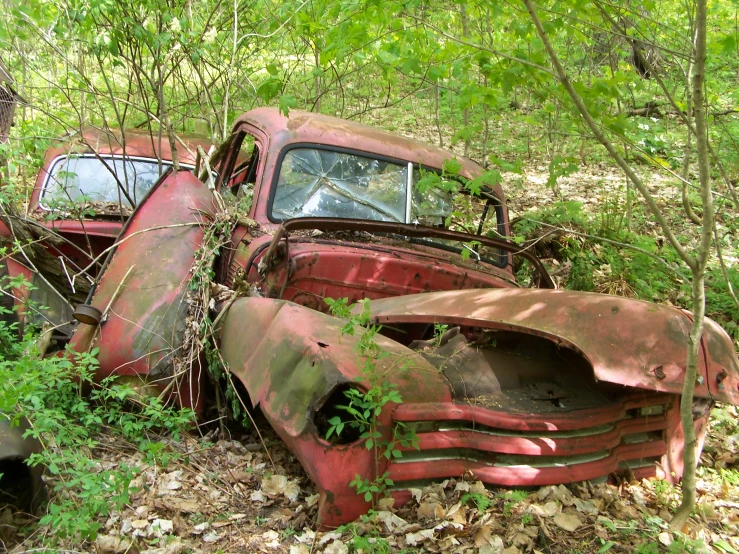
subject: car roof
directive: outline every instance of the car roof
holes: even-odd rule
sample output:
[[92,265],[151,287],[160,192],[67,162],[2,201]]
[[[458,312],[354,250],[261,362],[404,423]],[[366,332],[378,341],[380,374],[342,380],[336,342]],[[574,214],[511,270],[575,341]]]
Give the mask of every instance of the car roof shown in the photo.
[[[53,147],[53,155],[62,155],[74,148],[76,153],[93,153],[115,155],[123,155],[125,137],[125,152],[126,156],[153,158],[158,158],[157,154],[161,152],[161,158],[168,161],[172,159],[172,152],[167,134],[163,133],[160,144],[158,130],[151,133],[138,129],[126,129],[122,131],[118,129],[101,129],[89,127],[69,136],[66,143]],[[180,142],[176,144],[179,161],[183,163],[194,164],[198,146],[202,146],[206,153],[212,143],[208,138],[203,136],[177,134],[181,141],[185,143],[190,152],[183,148]]]
[[238,118],[234,126],[235,130],[241,123],[248,123],[260,129],[269,136],[274,145],[280,148],[291,143],[313,143],[367,152],[420,164],[429,168],[441,169],[445,159],[456,158],[462,165],[459,173],[463,176],[470,178],[480,175],[484,170],[479,164],[438,147],[385,131],[356,122],[316,113],[291,109],[287,118],[277,108],[261,107],[247,112]]

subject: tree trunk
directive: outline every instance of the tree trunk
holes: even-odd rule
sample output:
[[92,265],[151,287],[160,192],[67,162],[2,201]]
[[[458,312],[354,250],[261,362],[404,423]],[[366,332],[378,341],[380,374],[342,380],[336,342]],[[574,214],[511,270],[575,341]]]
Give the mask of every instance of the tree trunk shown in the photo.
[[705,270],[711,246],[714,212],[711,187],[704,92],[706,55],[706,0],[696,0],[696,18],[693,87],[693,114],[695,122],[697,155],[703,213],[700,243],[694,256],[681,244],[646,186],[604,133],[589,111],[567,75],[551,43],[532,0],[522,0],[555,69],[555,75],[567,92],[583,120],[594,136],[606,149],[644,198],[652,215],[659,224],[667,239],[691,270],[693,323],[689,338],[685,377],[680,406],[681,420],[685,438],[683,453],[683,493],[682,502],[671,523],[677,529],[683,528],[695,505],[696,499],[695,479],[696,461],[696,442],[692,408],[700,344],[705,314]]

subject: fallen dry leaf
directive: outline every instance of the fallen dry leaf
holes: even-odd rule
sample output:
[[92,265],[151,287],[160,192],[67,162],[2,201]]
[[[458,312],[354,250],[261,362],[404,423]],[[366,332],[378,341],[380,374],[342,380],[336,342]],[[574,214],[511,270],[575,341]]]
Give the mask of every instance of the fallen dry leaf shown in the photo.
[[440,503],[436,502],[424,502],[419,505],[417,510],[417,514],[419,518],[426,519],[437,520],[443,518],[445,514],[444,510]]
[[399,529],[407,527],[408,523],[403,519],[389,511],[378,511],[375,515],[376,519],[385,524],[387,531],[391,533],[395,533]]
[[478,547],[488,546],[499,551],[502,551],[504,546],[502,538],[500,536],[493,534],[493,528],[489,525],[484,525],[474,534],[474,544]]
[[576,515],[572,514],[568,514],[563,512],[555,516],[553,520],[556,525],[561,528],[567,531],[572,532],[579,528],[583,524],[580,520]]
[[99,535],[95,541],[95,549],[101,554],[118,554],[126,552],[132,552],[132,545],[131,541],[123,537],[107,535]]
[[349,550],[347,546],[341,541],[335,538],[324,550],[324,554],[348,554]]
[[273,497],[283,495],[292,502],[297,501],[300,491],[299,487],[296,481],[287,479],[289,478],[284,475],[271,475],[263,479],[261,489],[263,493]]
[[574,505],[574,498],[571,492],[563,485],[558,485],[552,489],[551,493],[551,497],[556,500],[560,502],[565,506],[570,506]]
[[502,538],[498,536],[493,536],[490,543],[483,545],[479,547],[478,554],[502,554],[504,550],[504,544]]
[[405,541],[408,546],[416,546],[420,543],[434,537],[434,529],[427,529],[426,530],[422,530],[415,533],[409,533],[405,535]]
[[551,517],[557,514],[560,510],[559,504],[555,501],[550,501],[543,505],[535,504],[531,504],[526,507],[526,512],[536,515],[546,517]]
[[574,503],[576,508],[581,512],[585,513],[589,515],[598,515],[599,511],[594,502],[589,500],[582,500],[578,498],[574,498]]
[[154,507],[160,510],[165,510],[188,513],[207,513],[209,510],[209,506],[203,503],[172,496],[157,498],[154,502]]

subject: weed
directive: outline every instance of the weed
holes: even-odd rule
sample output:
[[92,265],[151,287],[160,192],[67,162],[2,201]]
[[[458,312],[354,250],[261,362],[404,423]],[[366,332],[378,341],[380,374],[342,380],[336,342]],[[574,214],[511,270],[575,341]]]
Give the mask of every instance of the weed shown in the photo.
[[442,338],[444,334],[448,329],[450,325],[444,324],[434,324],[434,336],[438,346],[440,346]]
[[493,500],[486,495],[479,493],[467,493],[462,496],[460,500],[462,504],[468,504],[473,503],[479,512],[482,513],[484,512],[493,505]]
[[[131,387],[109,379],[98,382],[94,379],[97,369],[96,350],[89,352],[67,351],[64,356],[39,358],[36,332],[28,325],[23,336],[18,337],[18,324],[0,320],[0,379],[4,385],[0,394],[0,413],[15,423],[24,417],[31,425],[25,436],[39,439],[46,448],[28,459],[29,465],[42,465],[46,467],[52,492],[46,514],[40,520],[39,524],[52,530],[50,541],[54,545],[65,539],[94,540],[106,516],[128,504],[131,496],[137,490],[130,484],[141,470],[121,462],[113,468],[101,468],[95,459],[98,437],[102,431],[136,445],[148,463],[166,465],[176,457],[158,437],[164,431],[176,439],[193,421],[193,411],[167,407],[155,398],[140,397]],[[12,320],[12,312],[4,309],[4,314]],[[92,391],[88,397],[81,393],[86,388]]]
[[497,494],[499,498],[503,498],[505,500],[503,513],[505,517],[510,517],[512,513],[512,508],[520,502],[528,498],[529,494],[528,492],[519,490],[512,490]]
[[674,492],[674,487],[667,481],[663,479],[654,479],[652,482],[652,486],[657,500],[660,505],[664,506],[668,506],[671,502],[671,497]]
[[[373,502],[377,497],[385,495],[388,488],[394,485],[387,472],[381,474],[379,470],[381,459],[389,460],[403,457],[401,448],[418,447],[415,430],[401,423],[397,423],[393,428],[389,439],[384,439],[378,421],[384,407],[389,403],[399,404],[403,401],[396,384],[389,381],[386,377],[387,371],[378,370],[377,361],[385,356],[375,339],[382,326],[371,324],[371,316],[368,299],[361,300],[358,304],[362,310],[354,310],[355,306],[349,306],[347,298],[335,300],[327,297],[326,302],[333,315],[348,320],[340,332],[342,336],[359,334],[357,345],[358,362],[362,375],[362,380],[369,386],[365,392],[352,387],[343,391],[348,403],[335,406],[348,414],[347,420],[338,415],[330,418],[326,438],[330,438],[333,434],[340,435],[348,425],[359,432],[359,439],[365,441],[365,447],[375,453],[375,478],[364,478],[357,474],[350,484],[368,502]],[[402,365],[399,370],[404,371]]]

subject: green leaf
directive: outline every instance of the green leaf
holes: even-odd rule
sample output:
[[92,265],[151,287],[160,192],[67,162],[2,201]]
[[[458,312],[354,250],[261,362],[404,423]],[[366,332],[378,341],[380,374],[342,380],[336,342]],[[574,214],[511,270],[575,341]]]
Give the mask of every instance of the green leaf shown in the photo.
[[289,109],[297,107],[297,100],[292,96],[288,94],[280,95],[279,104],[279,110],[285,117],[289,117]]
[[723,38],[720,42],[723,54],[725,55],[732,54],[736,52],[737,42],[736,34],[732,33]]
[[733,548],[729,543],[722,539],[713,542],[713,546],[714,546],[729,554],[739,554],[739,551]]
[[261,98],[263,101],[268,102],[275,98],[279,93],[282,88],[282,81],[273,77],[271,77],[260,84],[257,90],[257,96]]
[[443,162],[442,167],[444,173],[451,175],[457,175],[462,167],[461,162],[456,158],[449,158]]

